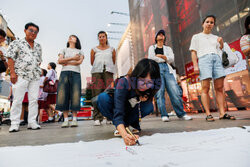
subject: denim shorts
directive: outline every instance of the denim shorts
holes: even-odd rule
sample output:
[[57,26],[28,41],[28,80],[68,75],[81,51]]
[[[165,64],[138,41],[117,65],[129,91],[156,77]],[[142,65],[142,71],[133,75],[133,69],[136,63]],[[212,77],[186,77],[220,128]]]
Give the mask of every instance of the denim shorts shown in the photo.
[[216,79],[223,77],[225,77],[225,73],[224,69],[222,65],[222,61],[219,55],[218,54],[210,53],[212,54],[207,54],[199,58],[198,63],[200,74],[200,80],[204,80],[209,78]]
[[75,72],[71,71],[62,71],[60,75],[57,92],[56,105],[56,110],[65,111],[78,111],[80,110],[80,106],[81,88],[81,78],[80,73]]

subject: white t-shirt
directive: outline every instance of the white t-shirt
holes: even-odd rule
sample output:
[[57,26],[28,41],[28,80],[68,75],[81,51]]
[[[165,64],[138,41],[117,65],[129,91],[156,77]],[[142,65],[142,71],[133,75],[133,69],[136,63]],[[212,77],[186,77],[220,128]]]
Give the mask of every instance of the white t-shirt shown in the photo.
[[[42,101],[46,100],[46,99],[48,95],[48,93],[44,92],[43,93],[43,88],[40,87],[39,90],[39,95],[38,100],[42,100]],[[43,75],[40,79],[39,85],[42,86],[44,86],[45,75],[44,77]]]
[[93,49],[95,53],[95,57],[93,65],[91,72],[92,73],[102,73],[104,69],[104,64],[107,71],[111,73],[115,73],[115,65],[114,65],[112,57],[114,48],[112,47],[110,47],[104,50],[98,49],[97,47],[93,48]]
[[[79,54],[83,56],[84,54],[81,50],[74,48],[65,48],[67,49],[62,49],[59,54],[64,55],[64,58],[68,58],[73,57],[77,54]],[[73,71],[79,73],[80,73],[80,65],[76,66],[72,65],[66,65],[68,66],[64,66],[62,67],[62,71]]]
[[[55,70],[51,69],[50,69],[46,75],[46,78],[47,76],[48,80],[51,80],[55,83],[57,79],[57,75]],[[56,92],[54,93],[48,93],[51,94],[58,94]]]
[[191,42],[191,44],[189,50],[191,51],[193,50],[197,52],[197,57],[199,58],[207,54],[209,54],[213,53],[218,54],[218,50],[220,45],[218,41],[217,42],[218,36],[214,35],[210,33],[211,34],[207,34],[200,32],[202,33],[200,33],[193,35]]
[[49,80],[53,80],[54,83],[57,79],[57,75],[55,70],[51,69],[50,69],[46,75],[46,76],[48,79]]

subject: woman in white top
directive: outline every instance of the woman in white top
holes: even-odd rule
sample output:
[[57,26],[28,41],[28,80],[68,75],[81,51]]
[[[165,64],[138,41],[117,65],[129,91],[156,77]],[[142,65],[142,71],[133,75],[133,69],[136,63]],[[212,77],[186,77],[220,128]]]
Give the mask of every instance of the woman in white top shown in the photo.
[[71,125],[69,126],[73,127],[77,127],[78,126],[77,121],[77,111],[80,111],[81,83],[80,66],[80,64],[82,64],[84,58],[84,54],[81,50],[81,46],[80,41],[77,36],[73,35],[71,35],[68,40],[67,47],[67,48],[60,51],[58,62],[59,64],[63,65],[58,84],[57,93],[56,106],[56,110],[63,111],[64,118],[64,122],[60,127],[65,128],[69,127],[68,112],[72,111],[73,115],[73,119]]
[[[223,49],[223,39],[211,33],[213,28],[215,24],[216,18],[212,15],[207,15],[204,20],[202,25],[203,29],[202,33],[195,34],[192,38],[190,47],[191,55],[194,67],[194,74],[199,74],[202,85],[202,90],[201,99],[207,115],[206,120],[209,121],[214,121],[213,117],[210,112],[209,100],[210,100],[209,94],[210,84],[211,79],[214,79],[214,86],[216,94],[216,98],[219,108],[220,115],[219,119],[229,119],[233,120],[236,118],[233,116],[231,116],[225,113],[224,103],[225,99],[224,94],[224,82],[225,74],[224,69],[222,65],[222,61],[218,53],[218,49]],[[199,60],[197,64],[197,59]]]
[[157,105],[159,110],[161,114],[161,118],[163,122],[167,122],[170,121],[169,116],[166,110],[165,94],[165,90],[166,90],[170,98],[171,103],[175,112],[180,119],[185,120],[192,120],[192,117],[188,116],[184,110],[182,96],[181,97],[181,92],[179,86],[178,86],[174,75],[174,71],[170,64],[174,62],[174,55],[173,51],[170,47],[165,45],[166,39],[166,35],[164,30],[160,30],[156,33],[155,40],[155,44],[150,46],[148,50],[148,58],[156,61],[157,62],[160,69],[161,82],[161,86],[155,97],[156,97]]
[[[96,96],[105,90],[105,89],[113,80],[113,75],[115,72],[115,70],[116,52],[114,48],[108,45],[107,33],[105,31],[101,31],[98,33],[99,45],[92,49],[91,52],[91,65],[93,66],[91,71],[92,75],[92,80],[93,84],[92,91],[92,97]],[[95,108],[93,113],[94,125],[98,126],[101,125],[101,121],[103,120],[103,116],[102,115],[98,110],[99,109]]]

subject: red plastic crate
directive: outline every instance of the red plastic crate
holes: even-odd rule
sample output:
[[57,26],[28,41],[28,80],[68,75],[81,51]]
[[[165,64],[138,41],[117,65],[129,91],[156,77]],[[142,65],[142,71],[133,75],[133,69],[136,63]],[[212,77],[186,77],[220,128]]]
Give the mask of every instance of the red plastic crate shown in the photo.
[[77,117],[80,118],[92,118],[92,112],[93,108],[88,106],[86,107],[82,107],[80,111],[77,112]]
[[44,122],[48,120],[48,116],[46,111],[44,110],[43,109],[42,122]]

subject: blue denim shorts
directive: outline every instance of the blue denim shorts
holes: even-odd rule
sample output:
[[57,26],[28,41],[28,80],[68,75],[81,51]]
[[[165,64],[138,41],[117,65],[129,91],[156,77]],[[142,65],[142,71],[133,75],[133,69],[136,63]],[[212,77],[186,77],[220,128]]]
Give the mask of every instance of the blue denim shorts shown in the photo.
[[60,75],[57,91],[56,108],[56,110],[65,111],[70,111],[68,110],[74,111],[78,111],[80,110],[80,106],[81,88],[81,78],[80,73],[75,72],[71,71],[62,71]]
[[223,77],[225,77],[225,73],[224,69],[222,65],[222,61],[219,55],[217,54],[212,53],[203,56],[199,58],[198,64],[200,73],[200,80],[203,80],[211,78],[213,79],[217,79]]

